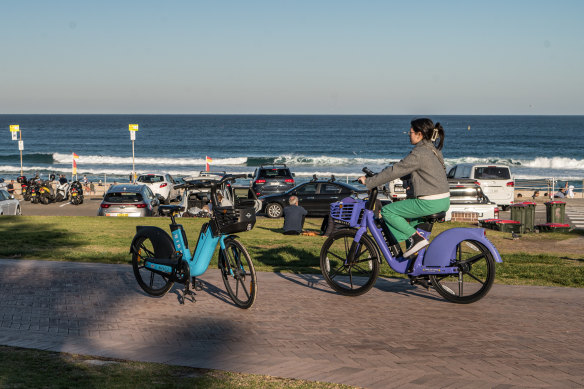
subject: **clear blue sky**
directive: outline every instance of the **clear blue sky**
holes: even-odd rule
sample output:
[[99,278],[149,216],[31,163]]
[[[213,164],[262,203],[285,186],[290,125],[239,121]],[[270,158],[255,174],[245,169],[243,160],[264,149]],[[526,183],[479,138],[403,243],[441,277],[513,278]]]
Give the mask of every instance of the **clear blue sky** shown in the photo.
[[338,114],[584,114],[584,1],[517,1],[513,0],[469,1],[341,1],[252,1],[121,1],[33,1],[19,0],[0,3],[0,113],[195,113]]

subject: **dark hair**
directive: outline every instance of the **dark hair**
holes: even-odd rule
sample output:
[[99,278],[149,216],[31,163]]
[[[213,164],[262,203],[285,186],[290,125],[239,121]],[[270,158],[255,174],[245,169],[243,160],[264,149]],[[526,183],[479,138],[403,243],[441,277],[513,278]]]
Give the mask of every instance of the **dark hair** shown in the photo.
[[[423,138],[433,142],[435,147],[440,150],[443,148],[444,138],[444,129],[438,121],[435,125],[429,118],[419,118],[411,121],[411,128],[417,133],[423,133]],[[433,141],[434,130],[437,130],[437,136]]]

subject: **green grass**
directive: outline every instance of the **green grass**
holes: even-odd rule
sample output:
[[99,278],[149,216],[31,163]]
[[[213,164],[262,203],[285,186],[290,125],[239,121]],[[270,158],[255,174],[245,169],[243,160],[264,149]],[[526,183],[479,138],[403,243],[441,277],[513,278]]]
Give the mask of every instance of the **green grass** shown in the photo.
[[280,388],[350,388],[347,386],[248,374],[242,374],[161,364],[124,361],[69,354],[0,346],[0,387],[5,388],[150,388]]
[[[96,217],[32,216],[11,217],[3,216],[0,220],[0,257],[12,258],[111,263],[130,263],[129,247],[137,225],[153,225],[168,231],[169,218],[100,218]],[[275,220],[260,218],[252,231],[240,233],[240,239],[247,248],[258,271],[306,273],[319,273],[319,253],[325,238],[318,236],[291,236],[282,234],[282,219]],[[582,255],[564,255],[557,253],[542,255],[500,249],[504,262],[497,265],[497,283],[536,285],[584,287],[584,260]],[[579,237],[577,233],[526,234],[521,239],[554,247],[554,243],[562,240]],[[178,221],[184,226],[192,249],[195,245],[197,236],[205,219],[197,218],[185,218]],[[509,240],[508,233],[488,231],[489,239],[498,247],[504,247]],[[304,228],[316,231],[320,229],[322,218],[308,218]],[[469,225],[452,223],[443,223],[435,225],[434,236],[448,228]],[[384,261],[380,274],[390,277],[403,277],[391,270]]]

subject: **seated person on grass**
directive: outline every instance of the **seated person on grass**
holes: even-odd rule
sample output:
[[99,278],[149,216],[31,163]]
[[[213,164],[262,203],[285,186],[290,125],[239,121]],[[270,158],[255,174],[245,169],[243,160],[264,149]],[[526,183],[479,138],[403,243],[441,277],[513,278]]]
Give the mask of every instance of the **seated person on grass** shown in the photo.
[[306,217],[307,211],[303,207],[298,205],[298,198],[295,196],[291,196],[289,199],[289,203],[290,205],[284,208],[284,224],[283,228],[286,235],[299,235],[302,231],[305,215]]

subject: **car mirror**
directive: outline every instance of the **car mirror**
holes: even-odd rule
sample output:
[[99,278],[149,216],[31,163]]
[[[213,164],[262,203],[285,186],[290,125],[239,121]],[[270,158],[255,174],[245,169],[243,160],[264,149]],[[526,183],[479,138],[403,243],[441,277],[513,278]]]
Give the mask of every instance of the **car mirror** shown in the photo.
[[152,201],[152,205],[155,206],[161,205],[160,204],[160,202],[158,198],[154,198]]
[[252,174],[248,174],[247,177],[248,178],[253,178],[253,175]]

